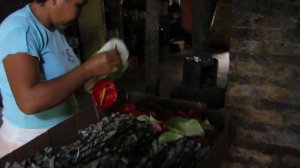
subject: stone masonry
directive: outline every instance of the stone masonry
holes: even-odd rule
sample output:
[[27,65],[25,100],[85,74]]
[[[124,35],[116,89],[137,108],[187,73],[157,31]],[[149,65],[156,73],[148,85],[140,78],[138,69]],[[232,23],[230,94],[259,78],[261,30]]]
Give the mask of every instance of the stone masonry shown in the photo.
[[233,10],[234,18],[230,47],[230,66],[228,87],[226,95],[225,108],[229,113],[234,125],[234,134],[233,143],[225,160],[222,164],[221,168],[264,167],[278,168],[283,167],[300,167],[300,20],[300,0],[233,0]]

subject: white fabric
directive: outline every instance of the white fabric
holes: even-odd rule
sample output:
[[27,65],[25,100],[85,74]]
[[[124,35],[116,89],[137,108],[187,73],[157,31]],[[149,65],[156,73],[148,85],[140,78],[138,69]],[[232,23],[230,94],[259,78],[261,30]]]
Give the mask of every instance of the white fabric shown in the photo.
[[0,138],[0,159],[6,155],[10,153],[21,146],[23,145],[15,143],[14,143],[7,140],[1,137]]
[[129,52],[125,44],[122,40],[115,38],[110,39],[105,45],[104,43],[104,46],[97,52],[100,53],[105,52],[115,49],[115,46],[120,54],[121,60],[122,65],[125,66],[127,65],[127,61],[129,54]]
[[33,129],[19,128],[12,125],[7,122],[8,121],[3,120],[3,122],[0,128],[0,158],[4,156],[9,153],[25,144],[33,139],[38,136],[47,131],[49,129]]
[[[113,38],[103,45],[103,47],[96,53],[100,53],[109,51],[115,49],[115,46],[120,54],[121,62],[121,66],[123,67],[127,67],[128,65],[128,61],[127,61],[129,56],[129,52],[124,42],[121,40],[117,38]],[[90,93],[93,87],[98,81],[107,77],[107,75],[105,76],[101,76],[94,78],[91,79],[86,82],[84,86],[86,91]],[[122,69],[121,67],[120,69]],[[118,73],[117,71],[116,73]]]

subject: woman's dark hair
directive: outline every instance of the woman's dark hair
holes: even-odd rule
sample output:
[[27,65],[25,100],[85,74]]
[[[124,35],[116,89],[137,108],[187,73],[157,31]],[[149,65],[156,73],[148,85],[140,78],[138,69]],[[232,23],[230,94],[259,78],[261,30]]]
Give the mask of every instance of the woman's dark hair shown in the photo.
[[38,3],[44,3],[48,0],[33,0],[36,1]]

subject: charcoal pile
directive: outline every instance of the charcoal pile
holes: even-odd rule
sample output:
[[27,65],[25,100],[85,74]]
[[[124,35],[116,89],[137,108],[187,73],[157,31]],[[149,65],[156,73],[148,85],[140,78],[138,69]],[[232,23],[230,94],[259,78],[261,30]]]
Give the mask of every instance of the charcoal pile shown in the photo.
[[[164,168],[173,167],[199,167],[199,163],[210,150],[213,145],[216,138],[210,139],[203,141],[203,137],[195,136],[178,136],[169,132],[170,138],[161,138],[163,131],[163,126],[157,129],[157,123],[152,124],[145,121],[145,116],[135,117],[129,114],[118,112],[114,112],[102,118],[102,120],[95,124],[93,124],[84,129],[79,131],[79,138],[73,143],[54,150],[50,147],[47,147],[43,150],[37,153],[34,157],[26,159],[21,162],[6,163],[6,168],[17,168],[21,167],[32,168],[61,168],[72,167],[95,168],[145,168],[160,167]],[[151,121],[157,121],[152,119]]]

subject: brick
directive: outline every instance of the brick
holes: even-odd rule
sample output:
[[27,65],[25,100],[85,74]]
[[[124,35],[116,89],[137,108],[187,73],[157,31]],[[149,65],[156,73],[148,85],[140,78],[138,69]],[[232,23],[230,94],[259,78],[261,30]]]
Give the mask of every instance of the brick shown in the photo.
[[[261,110],[258,109],[253,106],[253,100],[246,104],[241,104],[240,101],[244,98],[240,97],[239,97],[226,101],[227,105],[228,106],[232,106],[231,109],[231,114],[236,118],[239,120],[247,120],[248,122],[252,122],[254,123],[272,125],[278,127],[282,127],[286,126],[281,113],[275,109]],[[234,109],[233,111],[232,109],[233,107]],[[259,128],[261,127],[257,127],[257,129]]]
[[257,50],[262,51],[263,49],[263,47],[264,43],[260,41],[250,40],[240,40],[235,38],[231,38],[231,42],[230,40],[231,45],[230,52],[233,52],[238,53],[242,51],[250,51]]
[[294,3],[290,2],[292,1],[288,2],[290,0],[277,0],[273,1],[275,0],[268,0],[273,2],[272,3],[268,8],[268,15],[275,17],[292,17],[297,18],[300,14],[300,8],[299,1],[297,2],[294,0],[295,1]]
[[240,50],[239,52],[231,51],[230,52],[230,60],[233,64],[236,61],[243,61],[245,62],[250,61],[254,58],[251,58],[253,53],[251,53],[251,51],[246,49],[244,50]]
[[299,114],[300,110],[300,106],[294,106],[290,105],[289,108],[284,109],[286,110],[282,110],[282,115],[284,122],[285,124],[286,122],[287,129],[288,127],[291,131],[295,132],[298,132],[300,136],[300,116]]
[[285,17],[281,18],[266,16],[259,14],[243,14],[236,17],[235,24],[234,28],[247,28],[258,29],[275,30],[279,30],[292,29],[297,28],[298,24],[298,18],[293,18]]
[[253,150],[240,147],[232,146],[230,147],[231,160],[238,161],[243,165],[248,165],[254,167],[254,164],[257,168],[257,166],[262,167],[267,167],[272,161],[272,157],[256,150]]
[[[244,105],[253,104],[253,99],[249,99],[248,97],[238,96],[234,96],[227,94],[227,96],[225,98],[225,106],[229,114],[230,113],[239,113],[243,110],[237,109],[231,109],[231,107],[229,106],[233,106]],[[229,92],[231,92],[231,90],[226,91]]]
[[222,162],[220,167],[223,168],[247,168],[251,167],[255,168],[260,167],[268,167],[272,168],[285,167],[300,167],[300,158],[299,156],[291,155],[279,155],[281,154],[275,155],[268,155],[262,152],[245,148],[239,147],[237,147],[233,145],[230,149],[230,155]]
[[264,28],[265,20],[265,16],[264,16],[260,14],[244,14],[239,16],[235,15],[235,26],[234,24],[233,28],[254,28],[252,29],[259,28]]
[[250,85],[248,84],[255,85],[272,85],[276,84],[276,86],[286,88],[295,89],[294,91],[300,92],[299,87],[300,79],[293,75],[292,76],[293,72],[291,72],[286,76],[282,75],[280,76],[282,77],[273,75],[275,77],[271,77],[271,73],[270,72],[270,76],[266,77],[265,74],[249,74],[251,73],[245,74],[241,74],[238,72],[235,71],[230,73],[228,79],[232,82],[239,83],[237,84],[244,85]]
[[264,75],[268,76],[274,73],[275,72],[271,71],[271,63],[269,63],[269,65],[255,63],[252,59],[248,61],[239,61],[237,60],[233,62],[231,62],[230,66],[230,70],[241,73],[242,74],[258,74],[256,75],[262,74],[266,74]]
[[255,54],[260,56],[262,54],[267,55],[269,58],[270,56],[277,57],[282,57],[280,56],[299,58],[300,56],[300,43],[294,43],[287,41],[281,40],[283,41],[264,41],[248,40],[244,40],[235,38],[231,38],[230,42],[231,44],[230,52],[233,53],[240,53],[240,52],[249,54],[249,56],[255,55]]
[[[289,69],[294,71],[299,72],[300,58],[300,53],[296,55],[282,55],[276,54],[276,55],[268,53],[265,49],[261,50],[257,49],[258,50],[254,50],[244,49],[245,50],[240,49],[239,52],[234,51],[230,51],[230,59],[231,63],[235,63],[237,61],[245,62],[254,61],[260,64],[269,65],[267,64],[275,65],[279,65],[281,66],[286,65],[290,68]],[[295,75],[299,74],[297,73],[292,76],[296,77]]]
[[300,24],[297,24],[299,25],[295,28],[286,29],[284,36],[284,39],[286,39],[286,41],[289,41],[293,43],[299,43],[300,39]]
[[[238,57],[231,61],[231,63],[229,67],[230,71],[229,74],[229,78],[233,80],[235,82],[240,79],[236,78],[233,78],[235,77],[230,75],[233,73],[238,73],[242,75],[240,76],[248,75],[254,78],[252,81],[255,80],[259,80],[261,75],[264,75],[266,79],[276,82],[276,80],[287,80],[285,81],[281,81],[286,83],[286,86],[291,87],[294,89],[298,88],[299,89],[298,85],[300,81],[299,75],[300,73],[299,63],[300,61],[298,59],[293,62],[290,63],[290,64],[282,62],[280,64],[278,61],[274,63],[270,61],[267,61],[267,59],[272,59],[272,57],[270,58],[262,58],[264,59],[255,58],[255,54],[251,59],[246,60],[242,57],[240,58]],[[282,60],[286,59],[288,62],[287,58],[283,58],[285,59],[279,59],[277,60]],[[245,60],[241,61],[240,60],[241,58]],[[278,57],[273,57],[276,58]],[[258,76],[257,78],[255,77]],[[277,83],[272,83],[275,84]]]
[[285,103],[293,105],[300,105],[300,99],[299,95],[300,91],[288,88],[284,88],[273,85],[256,86],[254,85],[234,85],[230,83],[228,86],[228,89],[226,93],[226,100],[234,99],[239,99],[239,97],[243,98],[244,97],[246,99],[237,100],[240,102],[253,102],[266,101],[276,103]]
[[247,97],[251,96],[253,92],[253,88],[250,87],[252,86],[246,85],[241,85],[236,83],[232,83],[232,82],[228,84],[227,93],[226,95],[230,97],[242,96]]
[[[277,102],[269,101],[265,99],[260,99],[259,102],[263,105],[259,107],[261,108],[259,109],[263,110],[276,109],[282,113],[286,112],[284,111],[288,111],[290,110],[294,112],[295,112],[299,111],[300,113],[300,106],[299,104],[294,105],[288,102]],[[297,114],[296,112],[295,114]]]
[[282,88],[277,86],[265,85],[266,86],[261,86],[256,88],[255,94],[256,96],[266,100],[268,101],[277,102],[285,102],[296,105],[300,104],[299,90],[295,92],[293,89],[286,88]]
[[279,41],[277,42],[271,42],[265,43],[264,47],[265,47],[266,52],[267,52],[272,55],[299,55],[300,51],[300,43],[291,43],[289,42]]
[[233,9],[235,10],[233,10],[236,15],[237,15],[241,13],[256,13],[260,14],[264,12],[264,8],[261,4],[259,0],[254,0],[250,1],[244,0],[246,1],[233,0]]
[[234,12],[238,15],[240,14],[249,13],[260,14],[275,17],[295,17],[299,16],[300,12],[299,10],[300,6],[299,7],[299,2],[294,1],[280,0],[263,0],[265,1],[258,0],[246,1],[234,0],[233,3],[234,8]]
[[296,6],[299,6],[300,8],[300,0],[276,0],[279,2],[288,4]]
[[233,142],[233,148],[229,151],[228,158],[221,165],[225,167],[300,167],[300,89],[299,85],[300,81],[300,21],[300,0],[237,0],[233,0],[233,9],[235,21],[232,30],[232,36],[230,40],[230,67],[228,77],[229,81],[226,93],[225,102],[225,106],[226,110],[230,115],[235,126],[235,136]]
[[261,130],[250,128],[246,120],[242,121],[247,123],[243,125],[238,125],[236,129],[236,135],[234,139],[234,144],[238,146],[245,147],[257,150],[264,151],[265,153],[280,154],[293,154],[300,155],[300,147],[299,134],[294,134],[285,129],[276,128],[272,126],[272,127],[265,125],[261,125]]
[[267,154],[256,150],[233,146],[230,149],[230,154],[227,158],[227,159],[222,162],[220,167],[223,168],[247,168],[251,167],[255,168],[260,167],[268,167],[272,168],[285,167],[300,167],[300,156],[290,155]]
[[261,41],[259,40],[265,41],[274,40],[283,39],[283,34],[284,30],[266,30],[262,29],[246,28],[241,28],[235,27],[233,30],[232,38],[237,38],[240,40],[250,40]]
[[[300,122],[299,121],[298,113],[296,112],[300,112],[300,105],[298,104],[294,105],[288,102],[274,102],[259,98],[259,97],[255,98],[251,98],[243,96],[226,96],[225,100],[226,110],[229,113],[238,113],[238,114],[244,111],[245,111],[246,106],[252,106],[258,110],[264,112],[272,111],[278,113],[280,113],[285,121],[285,126],[288,126],[293,124],[294,127],[297,126],[299,127]],[[299,132],[300,135],[300,129],[298,132]],[[231,91],[226,91],[229,92]]]
[[300,167],[300,158],[299,156],[289,155],[280,155],[276,157],[275,156],[270,166],[277,167],[281,164],[283,168],[284,167]]

